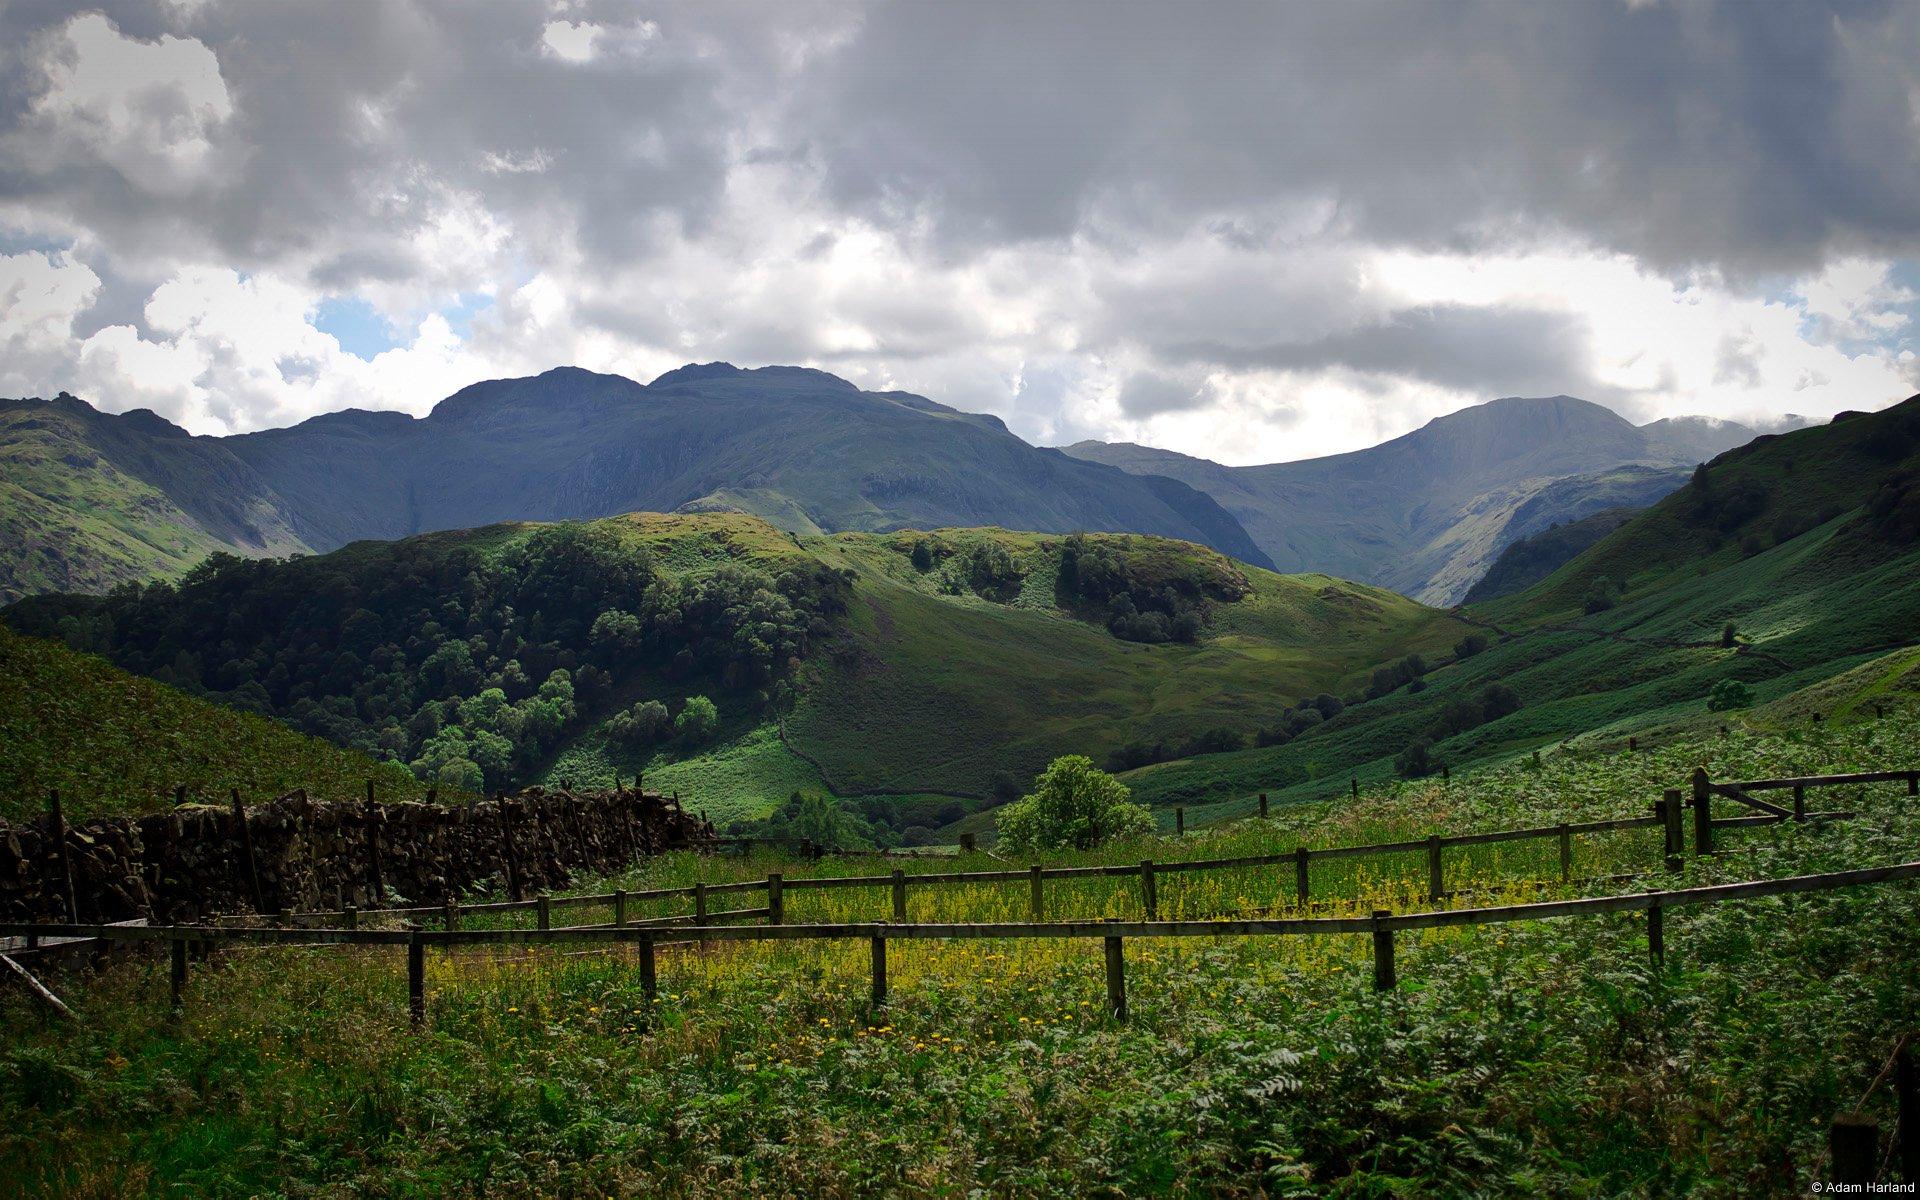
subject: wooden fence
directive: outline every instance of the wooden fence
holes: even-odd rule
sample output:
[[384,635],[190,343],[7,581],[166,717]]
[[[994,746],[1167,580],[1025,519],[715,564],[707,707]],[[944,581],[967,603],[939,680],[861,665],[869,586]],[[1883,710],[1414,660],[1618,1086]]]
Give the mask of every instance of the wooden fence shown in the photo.
[[475,930],[248,927],[0,924],[0,936],[26,933],[129,943],[166,942],[171,950],[171,992],[176,1009],[185,1002],[189,946],[222,944],[403,946],[407,949],[410,1015],[417,1026],[425,1021],[424,951],[433,946],[605,943],[632,946],[637,953],[643,996],[649,1004],[658,996],[656,950],[663,943],[867,940],[872,956],[871,999],[876,1006],[887,1004],[886,944],[902,940],[1021,939],[1099,939],[1104,943],[1108,1009],[1115,1019],[1127,1019],[1124,939],[1367,935],[1372,942],[1374,988],[1385,992],[1398,986],[1395,937],[1398,932],[1645,911],[1648,952],[1657,965],[1665,960],[1664,912],[1676,908],[1920,879],[1920,860],[1855,870],[1671,890],[1490,907],[1395,914],[1381,909],[1366,916],[1239,920],[1010,922],[953,924],[872,922],[801,925],[682,924],[671,918],[617,925]]
[[[977,871],[907,872],[897,867],[888,874],[790,877],[777,872],[757,880],[471,904],[452,903],[393,908],[288,913],[281,919],[302,926],[354,923],[370,917],[440,920],[444,928],[453,929],[463,915],[534,911],[540,929],[550,928],[553,909],[612,906],[615,926],[627,925],[624,915],[628,903],[677,899],[692,901],[692,913],[656,920],[698,925],[710,917],[765,918],[771,925],[784,923],[786,893],[814,889],[888,889],[894,925],[907,921],[909,888],[1026,882],[1032,921],[1046,919],[1046,881],[1101,878],[1136,878],[1146,919],[1158,919],[1158,878],[1169,874],[1292,865],[1294,905],[1304,908],[1313,897],[1311,867],[1315,862],[1417,853],[1426,855],[1427,897],[1437,903],[1452,895],[1445,882],[1448,850],[1550,838],[1558,842],[1561,882],[1572,882],[1575,837],[1653,827],[1662,828],[1664,855],[1672,866],[1685,854],[1685,809],[1694,809],[1695,854],[1715,853],[1715,831],[1791,821],[1851,819],[1851,811],[1807,811],[1803,798],[1809,788],[1880,782],[1906,782],[1909,795],[1920,794],[1920,771],[1906,770],[1713,784],[1702,771],[1696,773],[1691,799],[1680,789],[1669,789],[1646,816],[1333,847],[1302,847],[1266,855],[1078,867],[1047,867],[1037,863],[1023,868]],[[766,897],[762,907],[710,914],[713,898],[755,892]],[[1757,815],[1712,817],[1712,800],[1718,795],[1764,809]],[[1794,811],[1759,803],[1744,793],[1790,788],[1796,794]]]

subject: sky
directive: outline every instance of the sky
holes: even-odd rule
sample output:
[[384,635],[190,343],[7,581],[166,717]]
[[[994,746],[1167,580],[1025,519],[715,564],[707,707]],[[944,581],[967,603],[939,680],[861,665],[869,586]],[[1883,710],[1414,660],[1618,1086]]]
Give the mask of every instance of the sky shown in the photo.
[[112,412],[148,407],[200,434],[252,431],[351,406],[423,413],[462,385],[569,364],[646,379],[686,362],[816,365],[873,390],[902,389],[1001,418],[1029,441],[1130,440],[1241,464],[1354,450],[1494,396],[1575,394],[1640,421],[1684,413],[1757,422],[1881,407],[1920,390],[1920,5],[1570,0],[1560,3],[949,3],[249,2],[178,0],[92,5],[0,2],[0,396],[77,394]]

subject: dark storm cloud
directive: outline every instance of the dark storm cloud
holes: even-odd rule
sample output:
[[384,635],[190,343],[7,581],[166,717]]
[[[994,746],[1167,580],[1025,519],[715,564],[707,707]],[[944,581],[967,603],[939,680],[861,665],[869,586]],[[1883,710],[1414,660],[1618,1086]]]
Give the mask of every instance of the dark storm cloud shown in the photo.
[[1307,370],[1341,368],[1355,372],[1416,378],[1479,395],[1549,394],[1565,389],[1590,397],[1601,389],[1592,379],[1587,359],[1588,332],[1583,320],[1559,312],[1451,306],[1397,312],[1384,322],[1302,343],[1241,346],[1195,343],[1163,348],[1168,357],[1238,369]]
[[232,105],[232,116],[212,130],[209,167],[172,195],[133,187],[112,161],[75,145],[73,129],[47,126],[33,110],[61,50],[62,30],[78,11],[67,5],[14,5],[0,19],[0,39],[12,47],[0,114],[0,198],[59,207],[120,253],[203,249],[238,267],[299,258],[327,285],[411,277],[433,269],[417,259],[412,237],[468,203],[500,216],[546,217],[526,225],[576,234],[587,252],[618,257],[643,250],[657,213],[695,226],[725,179],[727,122],[715,100],[719,68],[685,40],[666,36],[646,54],[623,53],[617,36],[605,62],[571,63],[541,50],[545,5],[432,3],[210,4],[191,9],[129,3],[103,10],[125,37],[149,40],[165,33],[198,39],[215,53]]
[[1589,3],[1276,4],[1124,5],[1048,2],[873,7],[859,35],[806,80],[805,121],[845,202],[875,207],[924,206],[957,240],[1064,236],[1098,213],[1144,227],[1281,197],[1330,200],[1360,237],[1430,246],[1478,246],[1541,226],[1565,228],[1664,265],[1720,264],[1737,270],[1808,266],[1832,248],[1911,252],[1920,238],[1920,138],[1914,104],[1920,7],[1909,4]]

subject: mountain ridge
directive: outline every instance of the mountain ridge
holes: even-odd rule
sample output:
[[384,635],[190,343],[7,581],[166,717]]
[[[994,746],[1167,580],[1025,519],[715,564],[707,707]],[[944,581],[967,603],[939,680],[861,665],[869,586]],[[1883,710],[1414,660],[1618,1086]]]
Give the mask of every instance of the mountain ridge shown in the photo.
[[[1499,398],[1436,418],[1414,431],[1364,449],[1313,459],[1238,467],[1133,444],[1084,441],[1062,448],[1078,457],[1183,480],[1220,500],[1283,571],[1317,570],[1394,588],[1430,604],[1458,603],[1507,544],[1554,521],[1571,522],[1607,507],[1647,505],[1685,481],[1679,471],[1755,436],[1750,426],[1679,417],[1638,427],[1601,404],[1559,395]],[[1669,469],[1668,475],[1628,480],[1609,474],[1630,465]],[[1538,510],[1549,500],[1556,505],[1543,516]]]

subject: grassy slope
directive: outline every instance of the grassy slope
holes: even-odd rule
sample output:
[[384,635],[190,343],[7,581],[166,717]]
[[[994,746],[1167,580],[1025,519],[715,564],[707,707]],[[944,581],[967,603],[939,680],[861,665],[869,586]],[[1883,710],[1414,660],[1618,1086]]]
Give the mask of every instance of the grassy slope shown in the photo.
[[[1715,461],[1710,472],[1721,495],[1747,484],[1766,497],[1747,521],[1729,530],[1699,528],[1685,490],[1642,514],[1528,591],[1465,612],[1513,635],[1477,657],[1433,673],[1423,694],[1400,693],[1354,708],[1288,746],[1154,765],[1127,776],[1140,800],[1200,808],[1195,817],[1250,810],[1260,790],[1277,802],[1326,798],[1355,776],[1363,782],[1392,777],[1394,755],[1426,730],[1441,707],[1498,681],[1516,689],[1527,705],[1522,711],[1438,744],[1441,759],[1456,765],[1518,752],[1588,733],[1609,738],[1717,723],[1704,720],[1706,693],[1722,677],[1745,680],[1763,703],[1913,641],[1920,624],[1920,549],[1867,535],[1859,505],[1894,467],[1865,448],[1886,423],[1910,420],[1913,402],[1882,413],[1758,442]],[[1592,616],[1581,612],[1580,599],[1597,573],[1630,584],[1615,608]],[[1782,514],[1812,514],[1824,507],[1842,509],[1840,518],[1774,545],[1771,531]],[[1721,627],[1735,622],[1747,649],[1740,653],[1718,647]],[[1766,548],[1750,555],[1738,545],[1750,533]]]
[[22,637],[0,625],[0,748],[0,818],[16,822],[41,815],[48,788],[59,788],[69,818],[156,811],[172,806],[172,789],[184,784],[193,798],[220,801],[236,786],[248,800],[264,799],[302,786],[318,798],[359,796],[369,777],[378,780],[387,798],[416,798],[425,792],[410,774],[291,730],[271,720],[201,701],[159,683],[128,674],[97,657],[78,654],[54,642]]
[[119,583],[179,575],[215,549],[240,553],[291,552],[305,549],[266,502],[237,495],[222,496],[215,502],[230,523],[251,533],[229,537],[184,510],[141,474],[172,482],[185,475],[210,496],[234,487],[234,480],[207,467],[196,475],[191,441],[175,430],[153,441],[147,452],[129,451],[126,443],[139,437],[124,427],[137,418],[100,416],[71,399],[52,402],[0,400],[0,547],[0,603],[43,592],[102,592]]
[[[1920,890],[1909,884],[1670,911],[1665,971],[1648,968],[1642,922],[1622,915],[1407,934],[1398,939],[1400,989],[1383,997],[1370,991],[1365,937],[1127,941],[1128,1024],[1104,1019],[1098,946],[1034,942],[895,943],[889,954],[892,1007],[868,1011],[866,946],[790,944],[664,951],[652,1032],[637,1028],[643,1001],[631,962],[619,956],[476,951],[428,955],[428,1030],[410,1033],[395,955],[299,949],[225,954],[193,974],[183,1017],[166,1016],[164,974],[137,960],[58,984],[80,1021],[45,1021],[20,988],[0,993],[0,1021],[18,1034],[0,1046],[0,1174],[26,1193],[781,1195],[911,1194],[1803,1195],[1822,1162],[1827,1120],[1854,1107],[1920,1008]],[[1700,761],[1719,779],[1909,765],[1920,728],[1908,703],[1883,722],[1838,723],[1669,745],[1651,754],[1579,753],[1370,794],[1365,804],[1292,809],[1273,821],[1069,858],[1130,863],[1629,814]],[[1821,792],[1821,801],[1866,814],[1839,826],[1730,834],[1743,853],[1689,862],[1667,887],[1837,869],[1912,858],[1917,817],[1896,786]],[[803,864],[669,855],[620,881],[628,889],[765,875],[872,871],[872,862]],[[1222,883],[1210,875],[1163,875],[1161,910],[1188,916],[1258,902],[1287,874],[1265,870]],[[1337,912],[1406,905],[1423,877],[1419,855],[1331,882]],[[1019,918],[1025,886],[913,890],[916,919]],[[885,890],[791,891],[792,921],[884,918]],[[1139,898],[1122,880],[1049,884],[1063,912],[1136,916]],[[1655,866],[1655,835],[1641,830],[1612,847],[1577,842],[1576,871]],[[1557,863],[1488,855],[1448,869],[1459,886],[1556,875]],[[1865,1110],[1886,1128],[1893,1114],[1883,1085]],[[1561,895],[1550,883],[1500,894],[1505,899]]]
[[[850,638],[826,655],[787,729],[790,738],[840,790],[986,792],[998,771],[1024,782],[1059,753],[1100,755],[1134,738],[1178,739],[1218,725],[1249,732],[1291,702],[1324,690],[1339,690],[1388,657],[1416,649],[1433,653],[1460,636],[1458,623],[1392,593],[1317,576],[1284,577],[1245,567],[1250,596],[1218,605],[1207,635],[1198,646],[1133,644],[1056,609],[1052,600],[1059,539],[1000,531],[940,531],[936,536],[960,546],[984,536],[1002,542],[1030,572],[1012,603],[940,593],[937,572],[921,575],[906,556],[914,537],[844,535],[826,542],[823,557],[858,571]],[[1154,555],[1230,570],[1237,568],[1195,546],[1127,538],[1152,571]]]

